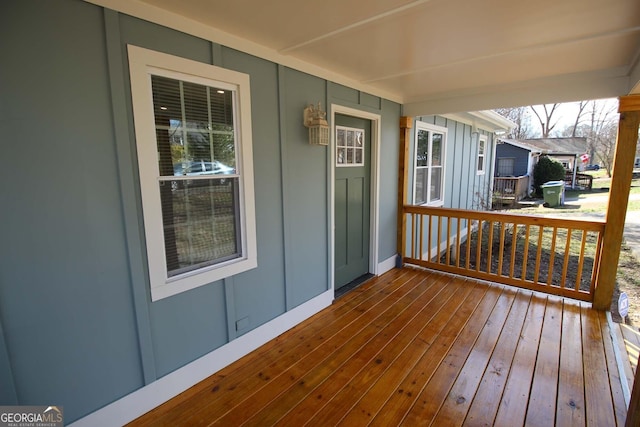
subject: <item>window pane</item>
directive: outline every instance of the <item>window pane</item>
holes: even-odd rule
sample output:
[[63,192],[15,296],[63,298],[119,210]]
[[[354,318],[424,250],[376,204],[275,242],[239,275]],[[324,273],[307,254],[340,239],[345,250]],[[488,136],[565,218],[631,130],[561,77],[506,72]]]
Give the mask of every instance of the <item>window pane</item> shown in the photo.
[[414,204],[423,204],[427,202],[427,188],[428,172],[428,168],[416,168],[416,176],[415,197]]
[[347,131],[346,135],[347,137],[347,146],[349,147],[353,147],[354,145],[354,132],[352,131]]
[[512,176],[514,173],[514,159],[512,158],[501,158],[499,159],[498,160],[498,176]]
[[160,183],[165,248],[168,273],[169,277],[241,256],[239,227],[237,223],[238,213],[238,178],[164,181]]
[[339,148],[338,147],[336,160],[337,164],[344,164],[346,159],[344,158],[346,157],[345,148]]
[[442,148],[443,136],[442,134],[434,133],[432,137],[432,160],[431,164],[434,166],[442,166]]
[[353,164],[354,159],[353,158],[353,148],[347,148],[346,150],[347,156],[346,163],[349,164]]
[[484,140],[480,140],[479,143],[479,155],[483,155],[484,154],[485,146],[485,142]]
[[336,140],[336,144],[338,147],[342,147],[346,146],[345,130],[341,129],[337,129]]
[[477,170],[479,171],[483,171],[484,169],[484,156],[480,156],[478,157],[478,161]]
[[431,168],[431,173],[430,194],[430,202],[442,200],[442,168],[438,167],[436,168]]
[[363,149],[361,148],[355,148],[355,164],[362,165],[364,164],[363,159]]
[[207,94],[207,87],[189,82],[182,82],[183,89],[184,111],[186,122],[185,127],[197,129],[208,129],[209,121]]
[[176,176],[192,174],[186,169],[192,167],[194,162],[209,162],[211,171],[216,163],[222,163],[226,173],[236,173],[236,158],[232,108],[233,106],[232,92],[192,83],[175,80],[152,75],[152,84],[160,176]]
[[422,130],[418,130],[418,134],[416,156],[416,166],[428,166],[428,139],[429,135],[428,131]]

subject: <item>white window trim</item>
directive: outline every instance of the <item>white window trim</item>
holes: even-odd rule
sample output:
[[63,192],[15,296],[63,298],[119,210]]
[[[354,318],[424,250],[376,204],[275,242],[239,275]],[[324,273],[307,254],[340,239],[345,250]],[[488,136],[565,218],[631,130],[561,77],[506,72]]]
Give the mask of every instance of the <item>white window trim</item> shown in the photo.
[[[156,301],[257,267],[257,254],[252,144],[250,89],[249,75],[166,54],[128,45],[129,64],[140,182],[143,210],[144,226],[152,301]],[[169,278],[167,273],[160,193],[158,183],[159,169],[153,110],[151,79],[151,74],[168,76],[182,80],[211,85],[212,81],[231,87],[235,92],[236,111],[234,123],[238,139],[236,159],[236,168],[240,174],[239,187],[241,257]]]
[[[476,159],[477,175],[484,175],[486,172],[486,165],[487,155],[486,157],[488,139],[486,135],[479,135],[478,138],[477,157]],[[483,159],[482,163],[482,167],[480,170],[478,167],[479,160],[482,156],[482,160]],[[482,153],[480,152],[480,148],[483,142],[484,149]]]
[[441,195],[440,200],[431,201],[430,189],[431,173],[431,139],[430,142],[428,164],[427,168],[429,169],[428,177],[427,192],[427,202],[422,204],[422,206],[432,206],[436,207],[444,205],[445,193],[446,161],[446,155],[448,135],[448,129],[445,127],[435,125],[420,121],[416,121],[416,128],[414,136],[413,176],[413,199],[415,204],[417,185],[417,167],[416,163],[418,144],[418,130],[424,130],[443,134],[442,161]]

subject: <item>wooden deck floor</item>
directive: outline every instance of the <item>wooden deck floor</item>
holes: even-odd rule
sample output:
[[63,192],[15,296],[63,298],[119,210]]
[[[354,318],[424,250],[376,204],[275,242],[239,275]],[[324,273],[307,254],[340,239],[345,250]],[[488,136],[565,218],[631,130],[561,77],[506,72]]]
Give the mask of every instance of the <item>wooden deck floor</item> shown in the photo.
[[605,315],[586,304],[499,285],[491,285],[408,268],[392,271],[367,283],[336,301],[332,306],[137,420],[131,425],[310,426],[398,425],[541,426],[565,425],[624,426],[626,409]]

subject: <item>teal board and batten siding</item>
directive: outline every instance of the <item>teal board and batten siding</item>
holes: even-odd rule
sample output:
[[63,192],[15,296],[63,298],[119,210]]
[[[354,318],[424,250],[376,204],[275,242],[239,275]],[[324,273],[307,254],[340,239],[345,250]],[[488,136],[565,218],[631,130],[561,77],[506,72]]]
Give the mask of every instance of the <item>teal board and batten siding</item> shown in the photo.
[[[488,210],[491,205],[491,178],[493,174],[494,161],[494,134],[480,129],[480,134],[488,137],[485,152],[485,174],[477,174],[478,148],[478,136],[472,134],[472,126],[464,123],[438,116],[422,116],[415,120],[447,128],[446,154],[445,158],[444,207],[457,209],[480,210]],[[415,163],[415,121],[412,130],[410,150],[409,203],[413,202]],[[425,254],[428,246],[435,250],[437,243],[436,222],[435,218],[432,225],[434,231],[430,237],[425,231],[429,224],[425,224],[425,230],[423,244]],[[447,231],[447,224],[445,220],[442,225],[441,243],[446,241]],[[453,219],[450,233],[452,237],[457,231],[457,223]],[[466,222],[462,221],[461,228],[465,234]]]
[[[18,1],[3,3],[0,18],[0,52],[4,58],[0,73],[0,128],[2,148],[0,244],[0,404],[64,405],[66,423],[73,421],[151,383],[328,290],[329,283],[329,149],[308,144],[301,111],[308,102],[338,103],[382,115],[380,182],[380,228],[379,263],[395,253],[396,193],[400,106],[187,34],[75,0],[52,2]],[[150,298],[138,178],[126,45],[131,44],[247,73],[251,79],[252,118],[258,257],[258,268],[152,303]]]

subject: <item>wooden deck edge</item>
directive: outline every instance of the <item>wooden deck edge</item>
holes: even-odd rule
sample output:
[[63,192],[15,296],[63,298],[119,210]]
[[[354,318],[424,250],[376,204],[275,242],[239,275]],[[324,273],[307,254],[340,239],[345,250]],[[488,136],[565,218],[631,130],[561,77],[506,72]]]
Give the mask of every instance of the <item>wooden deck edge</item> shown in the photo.
[[609,328],[609,333],[613,344],[613,348],[623,393],[626,404],[629,405],[631,396],[631,391],[629,385],[629,380],[627,377],[624,367],[624,363],[620,345],[624,345],[624,342],[620,343],[614,329],[620,327],[614,323],[610,312],[606,310],[606,317]]

